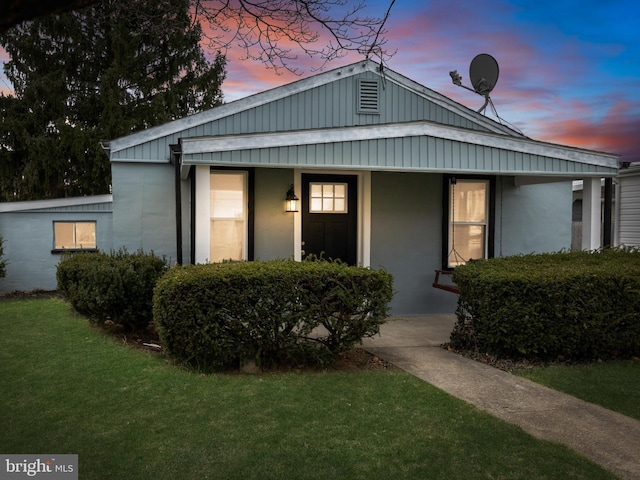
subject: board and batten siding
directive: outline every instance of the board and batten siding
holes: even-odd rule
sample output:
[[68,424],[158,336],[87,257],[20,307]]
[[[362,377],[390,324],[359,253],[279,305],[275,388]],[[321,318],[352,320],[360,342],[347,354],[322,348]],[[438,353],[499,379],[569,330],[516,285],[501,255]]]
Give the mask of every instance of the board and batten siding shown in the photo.
[[[205,123],[121,150],[112,152],[111,159],[117,161],[163,162],[169,160],[169,145],[178,143],[180,138],[285,132],[300,130],[398,123],[424,120],[457,127],[480,131],[488,131],[482,126],[415,93],[392,81],[384,81],[373,72],[364,72],[359,75],[343,78],[336,81],[282,98]],[[379,93],[380,109],[378,114],[361,114],[357,112],[357,83],[360,78],[380,81]]]
[[603,168],[590,164],[479,145],[438,138],[422,136],[313,144],[216,152],[186,154],[182,157],[184,164],[248,165],[274,167],[357,168],[379,170],[451,172],[465,172],[539,175],[585,175],[602,174]]
[[640,167],[635,167],[634,171],[621,173],[618,183],[619,193],[618,199],[619,203],[618,208],[619,215],[618,222],[618,232],[617,243],[622,245],[631,246],[640,246]]

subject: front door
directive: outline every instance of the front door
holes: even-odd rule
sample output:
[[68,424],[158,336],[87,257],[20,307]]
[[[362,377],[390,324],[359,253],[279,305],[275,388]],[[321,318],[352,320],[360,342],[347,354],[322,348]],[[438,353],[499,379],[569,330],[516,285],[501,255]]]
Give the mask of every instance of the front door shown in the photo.
[[351,265],[357,265],[357,175],[302,174],[302,242],[303,258],[312,254],[327,259],[339,259]]

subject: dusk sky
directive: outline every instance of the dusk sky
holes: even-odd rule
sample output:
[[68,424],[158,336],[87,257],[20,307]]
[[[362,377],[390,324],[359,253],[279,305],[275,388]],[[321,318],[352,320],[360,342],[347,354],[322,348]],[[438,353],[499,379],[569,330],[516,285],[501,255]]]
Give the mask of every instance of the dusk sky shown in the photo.
[[[491,97],[500,117],[534,139],[620,154],[622,161],[640,161],[640,3],[636,0],[485,0],[453,2],[449,0],[396,0],[387,23],[388,50],[398,52],[387,63],[387,67],[461,103],[476,111],[484,104],[482,97],[452,84],[449,71],[458,70],[466,86],[471,86],[468,71],[471,60],[479,53],[490,53],[500,65],[500,76]],[[227,80],[223,86],[226,102],[295,80],[293,75],[276,76],[259,65],[237,61],[230,55]],[[368,0],[369,11],[378,16],[384,16],[391,0]],[[358,60],[358,55],[331,62],[330,69]],[[303,76],[314,73],[307,66]]]
[[[491,97],[500,117],[533,139],[620,154],[622,161],[640,161],[640,3],[636,0],[483,0],[469,1],[433,0],[428,1],[396,0],[386,25],[389,51],[397,51],[385,66],[475,110],[482,106],[484,98],[452,84],[448,71],[457,70],[463,78],[463,84],[470,86],[468,66],[478,53],[490,53],[500,65],[500,76]],[[299,79],[293,74],[276,75],[258,63],[240,60],[242,52],[231,49],[228,56],[227,79],[222,87],[227,102]],[[367,0],[369,14],[383,17],[391,0]],[[313,74],[320,61],[301,58],[298,62],[304,77]],[[331,62],[327,68],[336,68],[362,58],[354,55]],[[10,86],[3,75],[0,79],[0,91],[7,91]],[[0,60],[7,60],[6,52],[0,51]],[[487,115],[495,118],[488,108]]]

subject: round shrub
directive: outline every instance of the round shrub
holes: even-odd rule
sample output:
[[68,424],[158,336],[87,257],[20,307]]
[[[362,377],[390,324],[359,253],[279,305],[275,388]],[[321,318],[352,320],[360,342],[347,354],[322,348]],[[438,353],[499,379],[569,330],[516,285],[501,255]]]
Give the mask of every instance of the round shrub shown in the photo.
[[322,364],[332,361],[339,353],[352,347],[366,337],[376,334],[387,316],[388,304],[392,296],[392,277],[386,272],[348,266],[339,262],[316,261],[301,262],[277,260],[265,262],[241,262],[175,267],[165,274],[156,287],[154,299],[154,319],[165,348],[171,356],[186,364],[202,369],[222,369],[237,366],[250,358],[262,366],[301,363]]
[[146,254],[141,251],[132,254],[121,250],[107,254],[103,252],[78,252],[65,254],[58,265],[56,274],[58,291],[69,301],[76,311],[99,323],[103,323],[108,320],[129,330],[145,329],[153,319],[152,311],[153,289],[157,281],[167,269],[165,260],[150,253]]

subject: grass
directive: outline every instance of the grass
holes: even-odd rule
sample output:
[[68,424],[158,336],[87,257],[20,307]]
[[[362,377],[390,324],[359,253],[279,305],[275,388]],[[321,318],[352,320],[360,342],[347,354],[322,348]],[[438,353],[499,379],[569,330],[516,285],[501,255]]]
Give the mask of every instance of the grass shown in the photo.
[[91,327],[83,318],[72,315],[68,304],[57,298],[41,299],[0,300],[0,453],[78,453],[81,479],[121,478],[126,479],[399,479],[612,479],[617,477],[562,446],[534,439],[516,427],[496,419],[403,372],[393,371],[330,372],[246,375],[202,375],[179,369],[157,355],[125,347]]
[[636,419],[640,420],[640,361],[618,361],[595,364],[572,366],[559,366],[539,367],[524,370],[520,369],[513,372],[519,375],[552,388],[569,394],[589,402],[594,403]]

